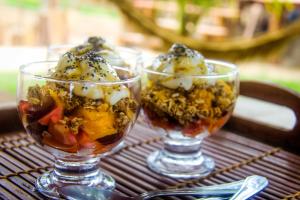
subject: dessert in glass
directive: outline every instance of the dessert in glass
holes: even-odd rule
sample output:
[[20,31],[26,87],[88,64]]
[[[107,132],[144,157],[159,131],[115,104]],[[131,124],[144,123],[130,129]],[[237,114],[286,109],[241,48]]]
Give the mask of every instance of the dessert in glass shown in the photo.
[[[123,47],[117,47],[110,43],[108,41],[101,37],[97,36],[92,36],[87,39],[84,43],[78,46],[77,47],[84,48],[84,51],[87,52],[92,51],[103,57],[110,65],[121,67],[126,67],[130,64],[124,60],[128,60],[126,58],[130,56],[131,52],[127,49]],[[50,45],[47,49],[47,60],[49,61],[54,60],[58,60],[63,54],[71,49],[75,48],[76,49],[76,45],[72,44],[63,44],[61,45]],[[105,155],[113,154],[114,153],[122,149],[125,145],[124,141],[121,141],[120,143],[111,150],[110,151],[105,153]],[[127,51],[127,55],[125,55],[126,53]]]
[[139,54],[132,50],[128,49],[124,52],[128,65],[124,67],[113,66],[103,57],[94,51],[90,51],[86,46],[81,45],[70,50],[61,56],[58,62],[54,61],[37,62],[25,65],[20,68],[20,74],[18,84],[18,110],[23,124],[26,130],[41,146],[55,157],[54,170],[45,173],[36,180],[36,187],[39,192],[48,197],[55,199],[60,198],[56,188],[70,184],[81,184],[99,187],[103,189],[113,189],[115,185],[114,179],[100,170],[99,165],[100,157],[110,151],[122,141],[124,137],[131,129],[137,117],[139,110],[140,76],[136,69],[139,63]]
[[123,67],[127,65],[126,60],[128,60],[120,55],[126,48],[121,47],[117,47],[112,44],[103,38],[102,37],[92,36],[87,39],[87,41],[80,45],[79,46],[71,44],[54,45],[50,45],[47,49],[47,60],[57,60],[66,52],[71,49],[75,46],[83,48],[84,47],[86,52],[87,51],[93,51],[105,58],[108,63],[114,66],[116,66]]
[[224,125],[229,118],[233,110],[238,93],[239,82],[237,69],[235,65],[224,62],[206,59],[197,51],[190,49],[183,45],[179,44],[174,44],[167,53],[160,55],[153,59],[145,60],[146,66],[143,70],[141,101],[143,112],[144,121],[149,122],[150,126],[164,134],[164,148],[153,153],[147,158],[148,166],[155,172],[168,176],[176,178],[195,178],[207,175],[212,171],[215,165],[213,159],[202,154],[201,148],[201,144],[204,138],[209,135],[214,133]]

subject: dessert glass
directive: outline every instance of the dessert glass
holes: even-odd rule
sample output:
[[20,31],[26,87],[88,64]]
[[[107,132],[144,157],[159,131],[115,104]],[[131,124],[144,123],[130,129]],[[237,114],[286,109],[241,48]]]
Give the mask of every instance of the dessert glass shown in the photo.
[[[48,46],[46,56],[47,61],[50,61],[59,60],[60,58],[64,53],[69,51],[70,49],[75,47],[79,45],[71,44],[62,44],[60,45],[52,45]],[[129,49],[125,47],[114,47],[114,50],[125,60],[124,58],[133,57],[131,56],[137,53],[134,53],[134,50]],[[125,147],[125,142],[123,141],[121,141],[117,146],[113,147],[113,149],[108,152],[104,153],[104,155],[109,155],[115,153]],[[126,67],[132,63],[125,63],[127,64],[125,65],[119,65],[116,67]],[[141,63],[137,63],[136,67],[138,67],[140,64]],[[126,62],[128,62],[128,58],[127,60],[126,58]],[[133,61],[131,61],[129,60],[131,62]]]
[[[149,67],[144,67],[143,72],[141,99],[143,111],[141,115],[148,124],[164,135],[164,148],[154,152],[149,156],[147,160],[149,168],[160,174],[175,178],[196,178],[206,176],[213,170],[215,165],[213,159],[202,154],[201,148],[203,139],[219,130],[228,120],[233,110],[239,89],[238,71],[235,65],[224,62],[206,59],[205,64],[209,66],[211,73],[204,75],[182,75],[155,71]],[[193,84],[192,88],[187,91],[182,88],[171,89],[161,84],[161,80],[178,80],[182,83],[188,82]]]
[[[119,144],[132,128],[139,112],[140,78],[139,74],[136,70],[138,63],[138,55],[133,55],[127,57],[131,64],[125,68],[113,66],[121,79],[117,81],[94,81],[58,80],[50,77],[48,73],[55,69],[57,61],[36,62],[21,66],[18,84],[17,98],[19,114],[27,133],[31,135],[41,146],[55,157],[54,169],[45,173],[36,180],[36,189],[45,196],[55,199],[60,199],[56,188],[70,184],[81,184],[98,187],[111,190],[115,187],[115,182],[113,178],[102,171],[99,167],[100,158]],[[110,104],[103,100],[93,100],[75,95],[75,91],[79,88],[82,90],[86,88],[102,88],[103,91],[115,91],[116,88],[126,89],[128,97],[124,97],[115,104]],[[116,98],[112,94],[110,101]],[[124,54],[130,54],[129,50]]]

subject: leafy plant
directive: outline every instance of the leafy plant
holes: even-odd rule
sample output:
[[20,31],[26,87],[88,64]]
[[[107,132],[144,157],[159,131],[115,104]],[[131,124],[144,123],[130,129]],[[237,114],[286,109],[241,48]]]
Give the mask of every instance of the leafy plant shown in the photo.
[[[210,8],[219,4],[223,2],[219,0],[177,0],[178,10],[179,29],[179,33],[182,35],[188,35],[189,31],[187,29],[187,24],[190,23],[194,24],[195,25],[201,17],[203,13],[209,9]],[[201,8],[201,12],[197,15],[193,16],[188,15],[187,10],[187,5],[190,4],[197,6]]]
[[190,0],[191,2],[203,8],[209,8],[218,4],[221,4],[219,3],[223,1],[218,0]]
[[42,1],[38,0],[5,0],[5,2],[6,4],[18,7],[21,7],[22,8],[35,10],[41,7],[42,5]]
[[271,3],[267,4],[266,5],[266,10],[271,13],[275,15],[278,21],[282,15],[282,14],[284,11],[285,10],[291,10],[295,7],[294,6],[291,2],[287,1],[273,0]]

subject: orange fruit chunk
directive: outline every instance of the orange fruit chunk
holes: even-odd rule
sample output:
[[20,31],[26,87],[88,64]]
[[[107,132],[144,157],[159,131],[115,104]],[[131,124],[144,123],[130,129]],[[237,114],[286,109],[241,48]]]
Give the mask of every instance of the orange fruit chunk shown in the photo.
[[87,133],[89,137],[93,140],[117,133],[116,132],[116,129],[114,127],[114,123],[115,119],[114,114],[110,111],[86,109],[82,109],[79,111],[79,115],[84,119],[83,121],[82,130]]

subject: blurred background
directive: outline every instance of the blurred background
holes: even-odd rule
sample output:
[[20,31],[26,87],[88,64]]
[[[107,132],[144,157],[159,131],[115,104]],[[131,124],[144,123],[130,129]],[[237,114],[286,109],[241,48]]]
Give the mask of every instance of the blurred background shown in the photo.
[[0,0],[0,101],[15,100],[17,73],[18,67],[22,64],[46,59],[47,49],[50,45],[69,44],[76,44],[84,42],[90,36],[102,36],[114,44],[134,47],[147,51],[158,52],[166,50],[172,43],[177,42],[183,43],[202,52],[207,58],[216,58],[233,62],[238,64],[241,74],[241,79],[255,79],[273,82],[300,92],[300,0]]

